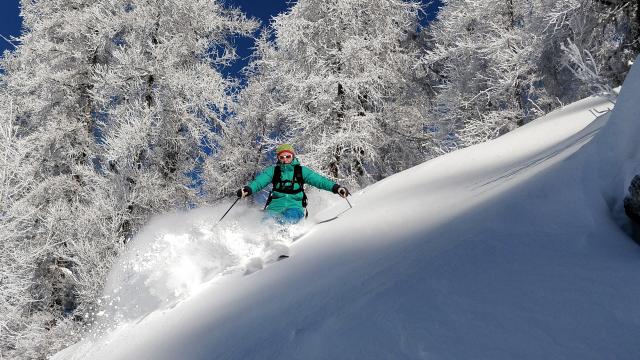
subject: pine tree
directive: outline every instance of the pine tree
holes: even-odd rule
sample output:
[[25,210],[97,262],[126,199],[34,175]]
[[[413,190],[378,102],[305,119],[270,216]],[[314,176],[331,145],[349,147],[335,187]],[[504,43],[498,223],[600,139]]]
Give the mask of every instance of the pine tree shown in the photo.
[[[544,33],[546,72],[551,73],[556,67],[568,72],[564,78],[569,78],[567,82],[578,80],[575,89],[558,91],[557,96],[567,102],[596,93],[609,92],[611,88],[621,85],[629,70],[629,64],[640,52],[640,40],[639,36],[640,20],[639,3],[635,0],[606,1],[600,0],[564,0],[560,1],[545,1],[547,11],[543,21],[546,25]],[[567,92],[574,96],[562,98]]]
[[[105,40],[104,35],[94,24],[104,12],[92,1],[22,1],[24,29],[16,52],[4,56],[2,66],[6,73],[5,84],[7,92],[11,97],[11,117],[6,123],[14,140],[26,145],[14,160],[19,162],[21,183],[11,182],[3,184],[4,190],[13,193],[20,189],[18,197],[8,199],[10,211],[19,213],[5,219],[8,227],[22,229],[6,234],[9,244],[20,244],[24,251],[19,265],[12,265],[21,279],[30,279],[26,291],[13,299],[14,312],[7,331],[3,331],[3,347],[13,350],[13,356],[21,358],[39,358],[46,354],[52,344],[51,329],[64,327],[69,314],[82,313],[91,302],[90,298],[78,299],[87,289],[86,276],[102,266],[83,256],[83,248],[88,241],[93,249],[104,250],[103,243],[109,239],[94,226],[105,214],[95,213],[93,204],[102,202],[96,198],[95,186],[100,177],[92,164],[98,152],[94,136],[95,122],[92,115],[96,107],[91,95],[94,69],[102,59]],[[62,341],[54,346],[58,347],[70,343]]]
[[235,57],[230,36],[251,31],[256,26],[237,10],[225,10],[216,2],[206,0],[172,1],[58,1],[22,1],[24,29],[16,50],[2,58],[3,77],[1,86],[3,111],[2,128],[6,151],[16,156],[4,157],[5,170],[2,186],[2,243],[5,251],[19,244],[19,249],[2,258],[2,276],[14,290],[4,298],[1,340],[3,356],[25,359],[40,358],[75,341],[81,326],[91,323],[110,266],[121,247],[151,215],[192,200],[191,178],[186,172],[195,169],[202,155],[200,145],[212,140],[219,116],[230,100],[227,92],[231,81],[223,78],[217,68]]
[[539,115],[538,107],[532,102],[547,99],[543,89],[536,88],[535,83],[540,80],[536,75],[535,63],[539,46],[538,37],[529,36],[527,26],[534,20],[531,14],[535,13],[535,3],[515,0],[505,0],[488,3],[477,0],[448,0],[439,12],[437,21],[429,29],[434,42],[432,51],[425,56],[426,65],[441,76],[432,116],[443,117],[453,130],[459,146],[464,146],[494,138],[509,131]]
[[123,219],[118,231],[127,240],[152,214],[178,207],[185,208],[197,201],[193,173],[198,169],[206,154],[204,149],[218,143],[222,125],[221,119],[232,103],[231,91],[235,83],[222,75],[219,68],[236,58],[231,36],[250,34],[256,27],[255,21],[249,20],[238,10],[223,8],[220,2],[207,0],[173,1],[167,0],[135,0],[120,2],[111,19],[116,32],[113,40],[114,46],[110,63],[99,70],[100,86],[96,92],[102,107],[100,131],[105,151],[103,155],[104,169],[107,173],[122,206],[121,212]]
[[488,3],[480,0],[446,0],[437,20],[429,29],[430,50],[424,59],[425,66],[440,76],[432,81],[436,94],[430,117],[444,122],[451,135],[443,147],[450,150],[495,138],[565,103],[574,101],[597,92],[606,92],[621,83],[628,70],[628,62],[637,55],[638,39],[634,37],[638,30],[637,1],[564,0],[560,1],[542,0],[529,1],[507,0]]
[[[13,99],[9,96],[5,81],[0,81],[0,87],[0,235],[0,282],[2,286],[2,301],[0,301],[0,327],[13,331],[24,328],[26,322],[22,314],[24,304],[31,300],[29,289],[31,283],[32,269],[37,260],[30,248],[22,243],[27,238],[30,222],[36,210],[28,205],[25,200],[26,195],[34,188],[35,184],[29,175],[33,172],[34,164],[23,161],[31,151],[32,138],[28,137],[22,137],[18,130]],[[16,338],[10,335],[10,331],[2,331],[0,335],[0,348],[4,354],[7,349],[14,347]]]
[[[297,148],[304,163],[328,174],[334,178],[363,184],[419,162],[426,140],[421,106],[424,102],[424,94],[416,84],[421,72],[418,63],[420,54],[415,42],[420,4],[416,2],[395,0],[391,1],[337,0],[308,1],[302,0],[293,5],[289,11],[274,18],[270,28],[257,39],[255,57],[248,70],[249,78],[247,87],[241,95],[238,124],[260,132],[244,141],[258,141],[250,156],[258,155],[261,150],[271,149],[278,142],[292,142]],[[391,153],[395,154],[391,160],[386,156]]]

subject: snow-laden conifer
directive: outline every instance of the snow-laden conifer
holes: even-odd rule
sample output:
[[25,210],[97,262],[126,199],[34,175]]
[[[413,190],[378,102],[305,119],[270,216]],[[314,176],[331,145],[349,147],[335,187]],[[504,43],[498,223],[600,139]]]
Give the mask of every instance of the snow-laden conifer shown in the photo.
[[104,171],[108,173],[123,214],[124,220],[119,230],[126,239],[154,213],[178,207],[185,207],[196,201],[192,176],[205,156],[204,147],[211,147],[218,141],[222,124],[221,117],[233,101],[230,96],[234,81],[223,76],[219,67],[226,65],[236,56],[231,36],[250,34],[256,26],[255,21],[249,20],[238,10],[224,8],[221,2],[206,0],[174,1],[140,1],[120,1],[112,17],[116,30],[110,62],[96,71],[100,80],[96,93],[101,105],[100,135],[104,148]]
[[27,278],[28,285],[5,299],[11,311],[3,312],[1,339],[3,356],[25,359],[39,358],[75,340],[72,331],[94,320],[106,276],[118,250],[151,215],[193,201],[188,172],[195,169],[202,154],[200,145],[212,140],[219,116],[230,100],[227,93],[232,81],[224,79],[217,68],[235,57],[230,36],[251,31],[256,25],[236,10],[224,10],[218,2],[201,0],[175,1],[76,1],[22,1],[24,29],[16,51],[3,57],[3,97],[3,135],[8,150],[18,154],[1,161],[12,166],[3,176],[3,230],[3,245],[20,244],[23,250],[10,253],[20,258],[5,273],[14,274],[9,283],[15,289]]
[[424,142],[422,108],[425,101],[420,87],[416,85],[421,69],[418,65],[419,50],[414,41],[418,25],[420,6],[418,2],[397,0],[388,1],[336,0],[307,1],[303,0],[294,4],[290,10],[274,18],[269,30],[257,39],[255,57],[248,70],[248,86],[241,96],[237,123],[242,127],[258,130],[244,142],[258,142],[246,156],[259,156],[258,151],[272,148],[274,144],[285,141],[293,143],[304,163],[337,179],[365,182],[372,178],[378,178],[413,164],[420,159]]
[[3,324],[2,339],[3,353],[10,357],[29,359],[42,357],[53,348],[58,348],[74,340],[73,335],[62,338],[53,335],[56,329],[64,329],[71,319],[86,320],[89,308],[99,295],[95,290],[107,274],[103,266],[110,261],[104,256],[84,256],[89,252],[103,254],[115,245],[100,223],[108,219],[110,210],[100,206],[103,202],[97,189],[100,179],[93,163],[99,152],[95,139],[95,102],[92,95],[95,67],[105,60],[105,44],[108,37],[98,25],[98,20],[105,15],[104,7],[93,1],[22,1],[23,29],[16,52],[5,54],[3,60],[5,94],[10,97],[9,106],[4,106],[3,135],[7,149],[15,153],[7,169],[18,173],[4,178],[3,191],[5,196],[3,226],[12,230],[3,233],[3,244],[20,244],[11,255],[17,257],[10,268],[17,280],[28,282],[20,294],[12,294],[5,300],[13,307]]
[[434,85],[437,94],[430,112],[432,118],[439,119],[452,128],[450,142],[453,148],[473,144],[497,137],[563,104],[620,85],[628,69],[628,61],[634,58],[638,50],[638,2],[629,1],[565,0],[560,1],[540,0],[531,1],[509,0],[490,2],[475,0],[445,0],[436,22],[428,29],[432,48],[424,57],[426,66],[441,77]]
[[474,0],[448,0],[438,15],[438,20],[430,29],[434,43],[433,48],[425,58],[428,67],[438,73],[442,78],[435,101],[436,105],[432,110],[433,116],[447,119],[447,123],[452,124],[459,142],[464,145],[485,141],[507,132],[536,115],[538,109],[530,100],[544,97],[544,90],[540,95],[534,85],[537,80],[534,62],[540,47],[536,37],[529,37],[526,26],[533,20],[530,15],[534,5],[525,6],[524,2],[516,0],[490,2]]

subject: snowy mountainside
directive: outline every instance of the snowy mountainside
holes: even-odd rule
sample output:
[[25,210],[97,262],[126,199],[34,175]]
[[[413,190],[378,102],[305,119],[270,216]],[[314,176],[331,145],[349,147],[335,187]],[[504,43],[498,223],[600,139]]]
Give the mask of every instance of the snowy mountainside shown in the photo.
[[[312,221],[295,231],[306,234],[290,245],[291,258],[244,276],[247,258],[264,256],[264,240],[273,234],[254,236],[260,230],[260,213],[244,206],[234,210],[230,225],[215,231],[210,222],[197,219],[215,217],[225,206],[170,218],[187,226],[174,228],[167,218],[149,226],[130,249],[128,259],[155,246],[176,247],[176,239],[190,239],[182,249],[162,253],[148,272],[117,269],[108,290],[130,295],[126,301],[146,304],[143,311],[111,316],[109,328],[56,355],[55,359],[398,359],[636,359],[640,351],[640,308],[636,301],[640,296],[640,250],[623,230],[626,226],[621,204],[628,181],[640,170],[640,106],[635,99],[640,91],[640,69],[633,69],[626,79],[613,111],[597,116],[614,105],[606,98],[592,97],[567,106],[495,140],[445,155],[379,182],[353,195],[352,208],[333,221],[313,226]],[[313,196],[326,207],[315,214],[317,221],[344,210],[344,201],[318,193]]]

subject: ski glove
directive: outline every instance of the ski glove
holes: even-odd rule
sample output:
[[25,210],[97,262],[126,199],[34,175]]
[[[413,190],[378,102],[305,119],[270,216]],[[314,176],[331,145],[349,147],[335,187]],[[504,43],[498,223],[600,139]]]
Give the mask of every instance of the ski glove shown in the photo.
[[334,185],[332,189],[333,193],[339,194],[341,197],[345,198],[350,195],[350,193],[347,188],[337,184],[335,185]]
[[252,191],[250,187],[246,186],[244,188],[238,189],[236,193],[238,197],[243,198],[252,194]]

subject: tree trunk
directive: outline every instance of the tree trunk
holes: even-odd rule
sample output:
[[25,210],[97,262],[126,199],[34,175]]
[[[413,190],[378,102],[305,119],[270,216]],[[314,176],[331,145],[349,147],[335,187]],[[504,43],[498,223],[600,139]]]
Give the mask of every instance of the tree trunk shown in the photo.
[[506,0],[506,14],[507,30],[510,30],[514,28],[515,24],[515,13],[514,9],[513,0]]
[[632,21],[632,39],[633,43],[632,48],[635,54],[640,53],[640,0],[636,0],[635,9],[635,17]]
[[[337,110],[336,108],[336,113],[333,125],[338,129],[342,127],[344,122],[346,106],[344,86],[339,82],[337,85],[337,98],[339,105]],[[333,159],[328,166],[331,177],[338,178],[341,160],[342,146],[337,146],[334,150]],[[341,62],[339,58],[336,58],[334,62],[334,73],[337,75],[341,74]],[[339,54],[341,53],[341,44],[338,42],[336,46]]]
[[[93,113],[95,109],[94,101],[91,95],[91,90],[95,87],[91,82],[91,71],[86,72],[88,73],[83,74],[84,80],[79,86],[81,115],[85,124],[85,128],[88,138],[91,139],[94,137],[95,118]],[[90,70],[93,70],[98,63],[98,49],[95,49],[89,61]],[[82,164],[86,164],[88,155],[87,152],[93,149],[84,149],[77,160],[78,163]]]
[[[155,79],[154,74],[147,75],[147,92],[145,98],[146,105],[149,109],[153,106],[155,102],[153,96],[153,87],[155,83]],[[160,22],[160,15],[158,14],[151,37],[151,42],[154,47],[159,44],[157,35],[159,30]],[[152,52],[147,54],[150,58],[153,57]]]

